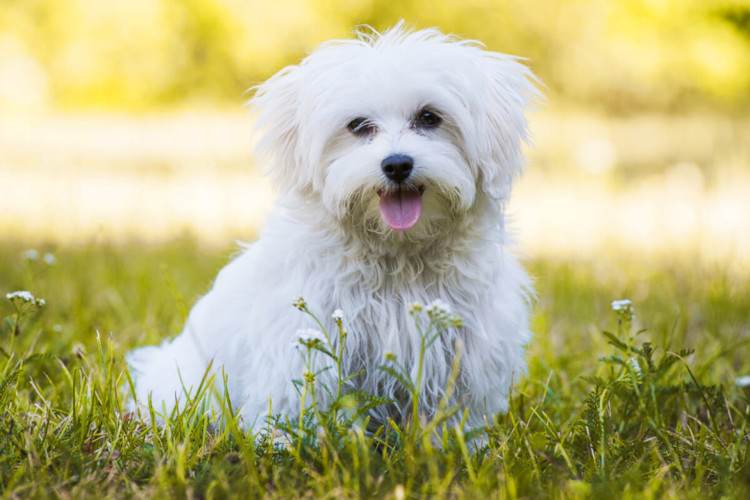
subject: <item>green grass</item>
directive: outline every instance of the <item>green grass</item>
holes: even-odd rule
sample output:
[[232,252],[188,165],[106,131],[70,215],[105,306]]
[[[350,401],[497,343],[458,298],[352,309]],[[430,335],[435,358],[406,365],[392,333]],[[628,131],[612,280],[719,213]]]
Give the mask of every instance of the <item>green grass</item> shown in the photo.
[[[232,497],[418,497],[665,498],[746,497],[750,494],[750,389],[735,386],[736,377],[750,374],[750,277],[727,268],[708,268],[695,262],[645,262],[622,255],[589,262],[529,262],[538,290],[528,375],[516,385],[509,410],[479,436],[415,419],[408,429],[393,429],[371,436],[348,424],[343,412],[323,414],[321,429],[309,421],[278,422],[290,444],[274,447],[265,434],[246,434],[228,417],[224,426],[212,426],[211,418],[190,405],[163,427],[155,427],[121,411],[127,384],[122,355],[129,349],[178,333],[188,310],[232,253],[204,249],[187,240],[163,246],[89,246],[36,250],[54,253],[55,264],[23,258],[24,244],[7,242],[0,247],[0,320],[0,396],[0,493],[5,497]],[[42,308],[19,315],[4,294],[26,289],[47,302]],[[610,310],[610,301],[625,298],[633,300],[636,320]],[[471,437],[485,444],[477,451],[471,452]]]

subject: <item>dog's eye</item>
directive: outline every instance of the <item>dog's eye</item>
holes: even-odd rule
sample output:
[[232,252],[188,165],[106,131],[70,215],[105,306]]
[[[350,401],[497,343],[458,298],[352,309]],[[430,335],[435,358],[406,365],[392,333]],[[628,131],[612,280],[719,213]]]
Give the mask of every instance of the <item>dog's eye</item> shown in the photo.
[[359,136],[363,136],[368,135],[374,132],[375,127],[369,122],[367,118],[361,117],[357,117],[349,122],[347,125],[348,130],[355,135]]
[[417,117],[416,123],[418,127],[428,129],[435,128],[441,124],[443,120],[438,114],[433,111],[425,109],[420,112]]

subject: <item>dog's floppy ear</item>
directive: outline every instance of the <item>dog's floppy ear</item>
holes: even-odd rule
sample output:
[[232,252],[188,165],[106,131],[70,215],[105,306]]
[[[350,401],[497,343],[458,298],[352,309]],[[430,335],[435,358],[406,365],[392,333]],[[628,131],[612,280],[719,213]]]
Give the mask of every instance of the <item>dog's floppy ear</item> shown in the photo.
[[302,88],[302,69],[298,66],[288,66],[263,83],[254,88],[255,94],[247,105],[255,115],[255,131],[258,137],[254,152],[267,164],[274,183],[281,190],[303,189],[310,184],[310,180],[301,178],[310,170],[302,167],[303,160],[299,147],[300,120],[299,111],[299,95]]
[[537,88],[538,80],[527,66],[516,57],[482,50],[484,55],[485,83],[484,101],[479,114],[483,141],[478,145],[481,177],[481,189],[492,198],[507,201],[514,180],[523,172],[524,160],[521,148],[523,143],[530,141],[527,119],[525,113],[530,107],[543,101],[543,97]]

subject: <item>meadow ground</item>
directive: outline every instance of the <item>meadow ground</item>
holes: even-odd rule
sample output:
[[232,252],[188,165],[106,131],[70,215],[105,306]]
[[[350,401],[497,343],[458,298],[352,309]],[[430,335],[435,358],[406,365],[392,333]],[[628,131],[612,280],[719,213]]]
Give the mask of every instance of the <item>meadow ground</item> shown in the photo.
[[[229,243],[236,238],[250,239],[271,198],[268,186],[249,170],[248,120],[240,115],[133,116],[0,117],[0,411],[0,495],[11,498],[104,496],[221,498],[230,497],[408,498],[412,497],[499,498],[748,498],[750,494],[750,379],[750,317],[750,153],[747,120],[705,116],[604,119],[570,116],[539,116],[533,125],[539,147],[510,205],[537,289],[528,375],[516,384],[510,409],[478,435],[440,427],[440,421],[410,421],[408,431],[393,428],[375,435],[363,435],[338,412],[319,413],[320,429],[308,420],[277,423],[289,445],[273,447],[264,428],[253,434],[239,430],[230,416],[218,429],[197,401],[160,428],[122,410],[129,387],[122,356],[129,350],[178,333],[192,304],[237,249]],[[631,299],[634,310],[612,308],[612,300]],[[16,291],[29,291],[43,306],[25,295],[6,297]],[[342,399],[341,406],[374,401]]]
[[[230,256],[232,249],[202,248],[189,238],[158,246],[130,245],[38,246],[33,253],[21,242],[5,242],[0,248],[0,288],[5,291],[26,290],[47,303],[18,317],[10,301],[3,297],[0,400],[0,491],[10,498],[104,496],[224,498],[228,496],[307,497],[376,497],[407,498],[415,496],[584,498],[713,497],[746,498],[750,491],[750,387],[740,387],[735,380],[750,373],[750,281],[748,277],[686,259],[645,262],[624,254],[592,261],[529,261],[540,294],[533,313],[536,336],[529,349],[530,374],[517,384],[510,411],[487,428],[480,451],[468,452],[464,432],[437,430],[444,440],[442,452],[430,440],[406,434],[391,439],[362,435],[339,420],[322,431],[290,429],[292,446],[276,448],[229,425],[217,431],[189,410],[163,428],[154,428],[120,411],[127,385],[122,357],[127,350],[179,331],[188,308]],[[636,316],[629,331],[626,314],[611,310],[612,299],[631,298]],[[430,423],[421,422],[418,431],[430,433]],[[300,314],[290,303],[290,314]]]

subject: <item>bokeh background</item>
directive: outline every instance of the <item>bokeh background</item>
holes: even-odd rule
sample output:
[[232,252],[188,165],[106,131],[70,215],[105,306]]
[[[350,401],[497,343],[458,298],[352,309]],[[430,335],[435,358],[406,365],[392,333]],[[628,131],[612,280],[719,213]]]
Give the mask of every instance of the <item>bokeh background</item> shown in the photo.
[[321,41],[349,36],[356,25],[367,24],[382,30],[403,18],[413,27],[437,26],[447,32],[483,41],[489,49],[524,56],[546,86],[547,105],[530,117],[535,138],[526,177],[519,183],[510,208],[521,245],[533,257],[600,261],[607,258],[670,259],[675,255],[746,270],[750,262],[750,2],[743,0],[493,0],[377,2],[373,0],[54,0],[1,0],[0,15],[0,239],[54,245],[130,241],[158,243],[189,234],[202,243],[224,245],[236,239],[253,239],[274,196],[252,161],[252,117],[243,109],[247,89],[301,58]]

